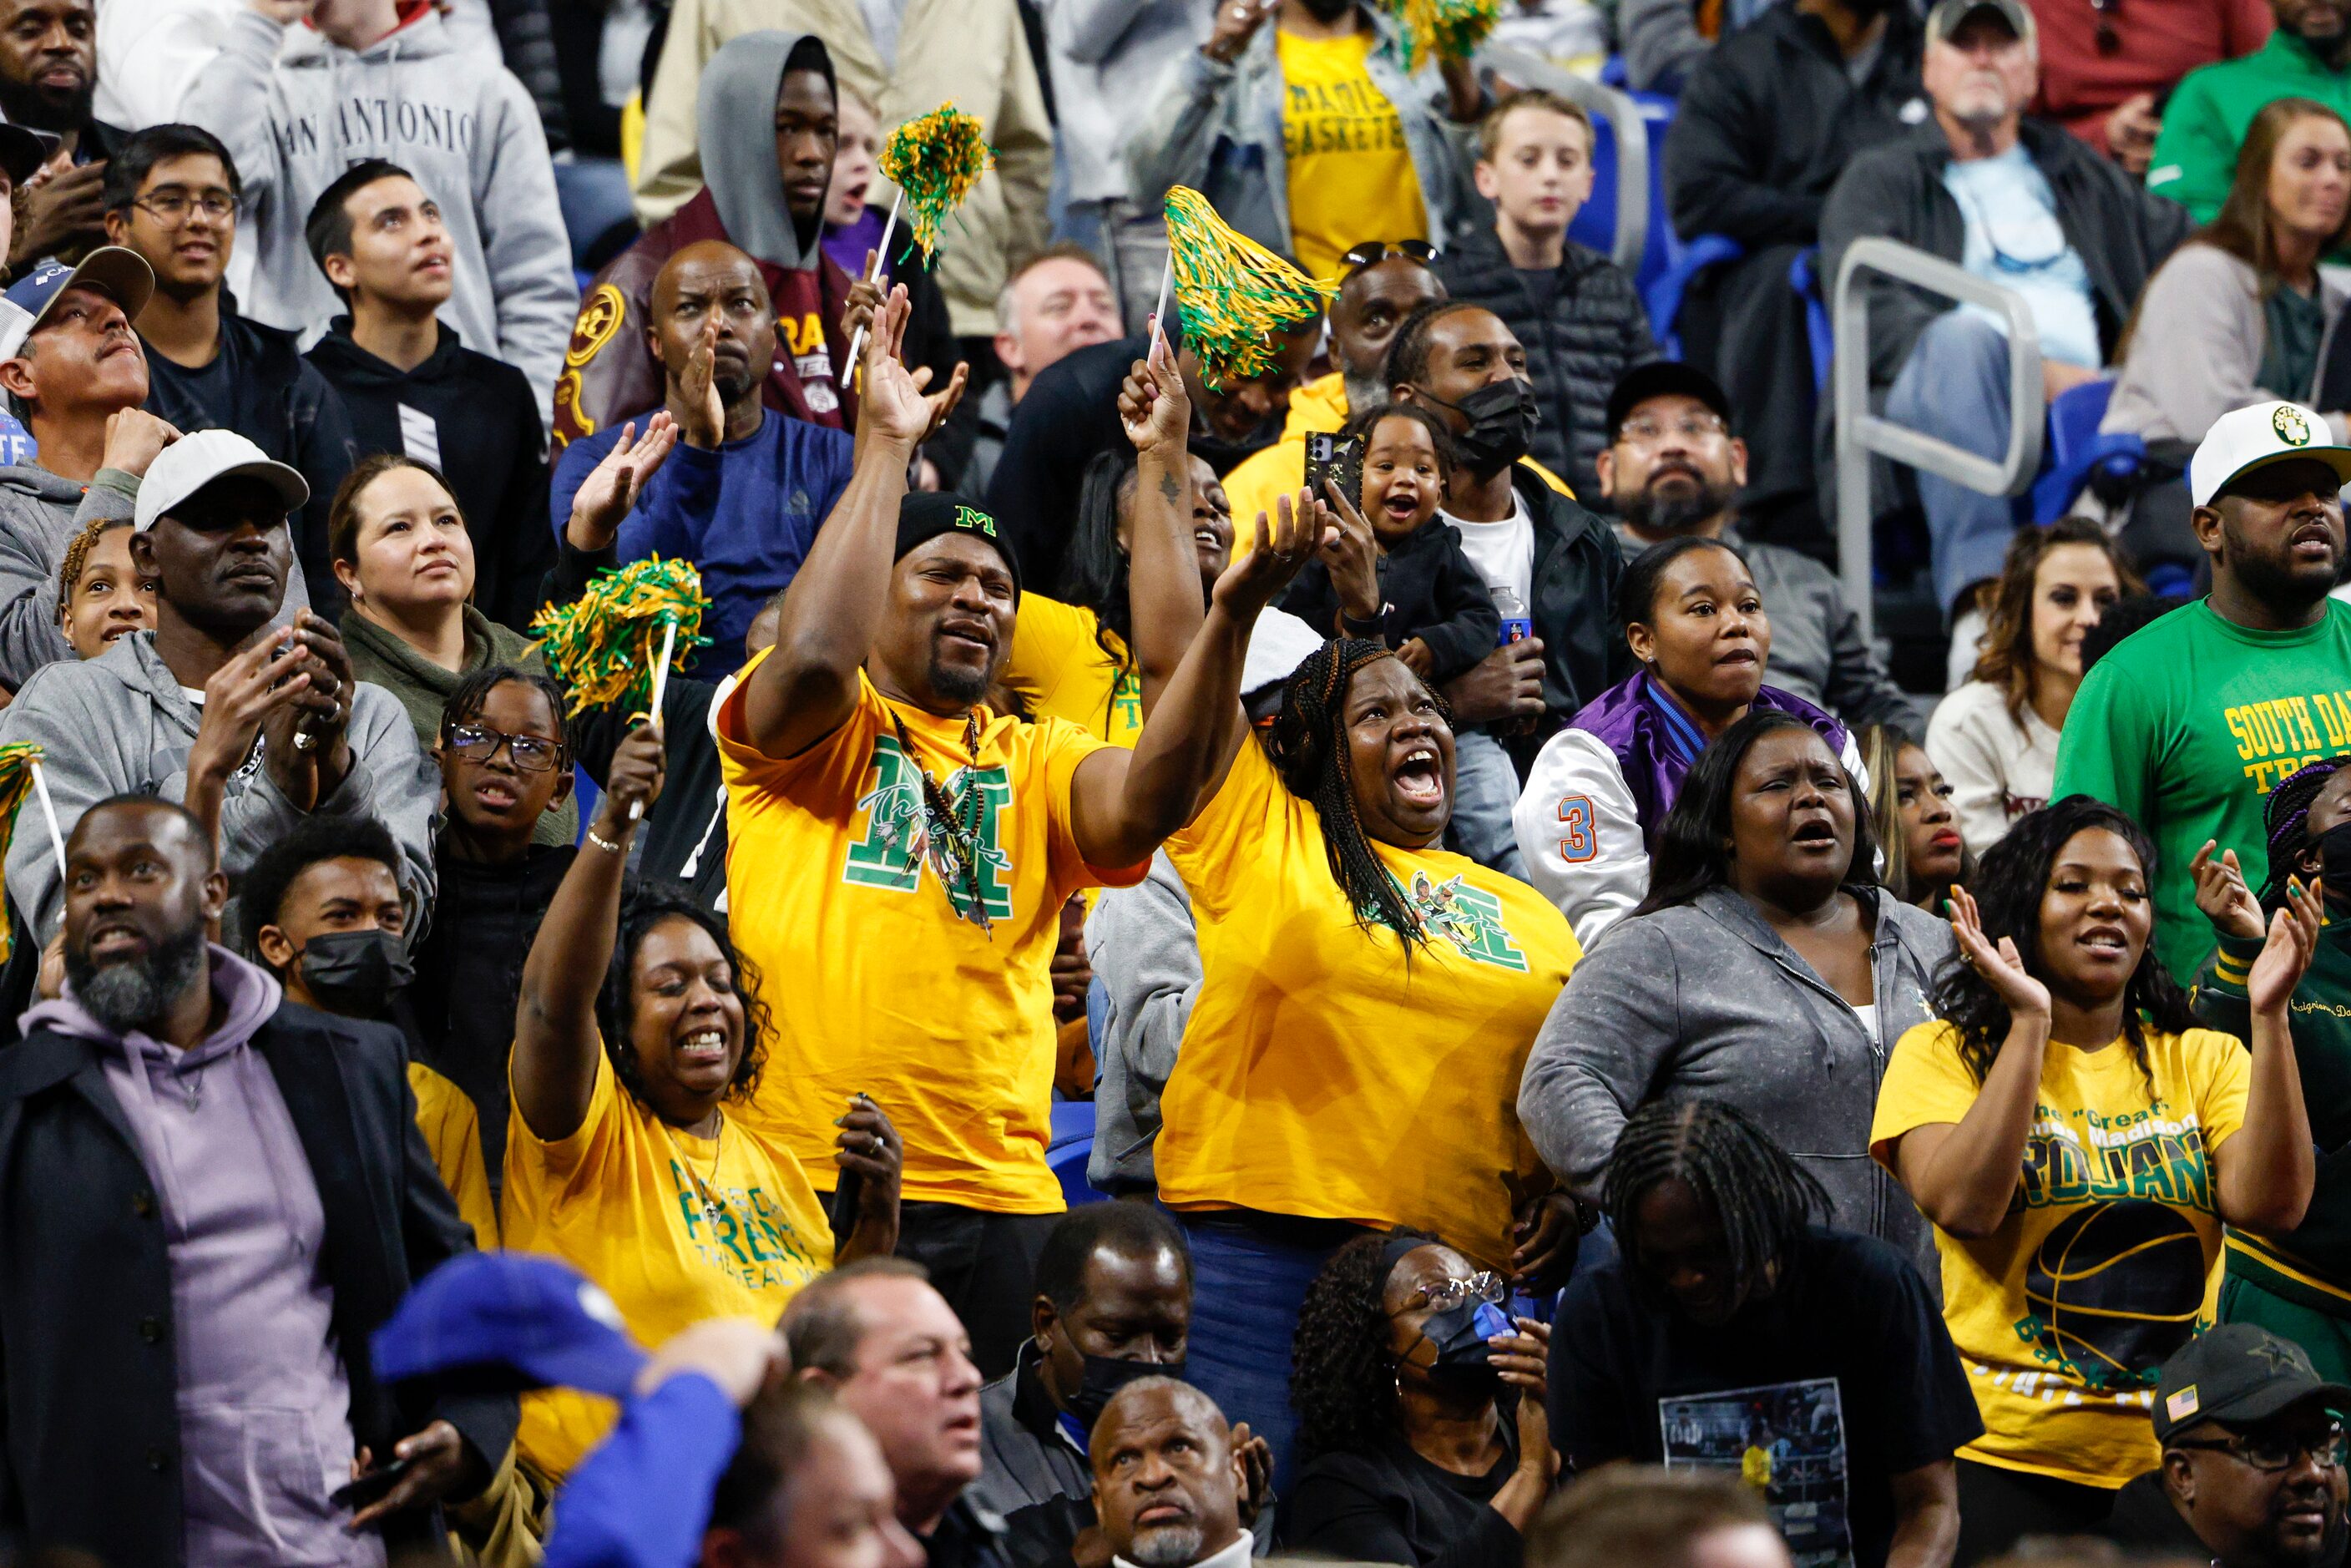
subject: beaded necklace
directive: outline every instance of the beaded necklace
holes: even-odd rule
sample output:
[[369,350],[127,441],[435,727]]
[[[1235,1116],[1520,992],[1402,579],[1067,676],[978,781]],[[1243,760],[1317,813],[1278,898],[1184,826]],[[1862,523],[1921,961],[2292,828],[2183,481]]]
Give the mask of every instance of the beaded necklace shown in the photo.
[[971,768],[961,800],[951,800],[927,768],[921,763],[903,719],[893,712],[892,716],[903,751],[916,768],[922,780],[927,841],[946,863],[941,873],[943,885],[951,878],[961,883],[967,897],[959,914],[992,936],[992,925],[979,885],[980,850],[979,829],[985,792],[976,777],[979,761],[979,729],[976,710],[967,712],[964,739]]

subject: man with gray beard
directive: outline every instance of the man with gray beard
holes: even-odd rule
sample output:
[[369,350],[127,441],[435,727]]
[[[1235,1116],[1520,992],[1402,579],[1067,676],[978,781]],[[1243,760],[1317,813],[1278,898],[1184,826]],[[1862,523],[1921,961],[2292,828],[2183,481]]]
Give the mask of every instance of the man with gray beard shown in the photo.
[[332,1017],[287,1003],[274,977],[205,939],[228,897],[207,832],[190,810],[151,796],[117,795],[84,811],[67,843],[63,995],[24,1014],[21,1040],[0,1063],[0,1540],[90,1553],[110,1563],[252,1567],[292,1562],[375,1568],[396,1544],[435,1541],[440,1502],[478,1494],[507,1451],[517,1419],[514,1397],[378,1382],[366,1347],[413,1281],[474,1245],[415,1126],[401,1035],[390,1026]]
[[1155,1376],[1134,1380],[1114,1396],[1095,1422],[1089,1444],[1095,1502],[1102,1542],[1115,1568],[1248,1568],[1253,1538],[1239,1523],[1239,1502],[1249,1488],[1245,1462],[1224,1415],[1205,1393],[1174,1378]]
[[1721,539],[1745,559],[1771,625],[1768,682],[1835,713],[1855,730],[1882,722],[1913,734],[1923,728],[1917,708],[1889,676],[1876,647],[1866,638],[1836,576],[1803,552],[1740,537],[1737,501],[1749,478],[1746,443],[1729,434],[1733,411],[1719,384],[1687,363],[1661,361],[1635,367],[1619,379],[1606,407],[1607,444],[1594,459],[1601,492],[1618,514],[1617,532],[1627,561],[1651,546],[1687,535]]

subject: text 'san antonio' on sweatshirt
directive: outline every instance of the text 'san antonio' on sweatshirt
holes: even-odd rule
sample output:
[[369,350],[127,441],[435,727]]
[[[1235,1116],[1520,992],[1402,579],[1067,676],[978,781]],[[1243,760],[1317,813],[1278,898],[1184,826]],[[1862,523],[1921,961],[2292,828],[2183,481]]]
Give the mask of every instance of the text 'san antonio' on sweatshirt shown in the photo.
[[490,50],[458,47],[427,0],[402,0],[400,26],[363,50],[343,50],[306,25],[288,30],[256,12],[240,9],[227,31],[221,53],[182,103],[182,118],[214,133],[229,148],[244,184],[240,240],[255,253],[255,277],[246,307],[256,319],[315,339],[341,306],[308,249],[303,228],[317,197],[354,162],[380,156],[407,170],[439,207],[452,242],[455,291],[442,313],[473,345],[517,366],[528,378],[543,411],[550,401],[578,300],[545,133],[529,93]]

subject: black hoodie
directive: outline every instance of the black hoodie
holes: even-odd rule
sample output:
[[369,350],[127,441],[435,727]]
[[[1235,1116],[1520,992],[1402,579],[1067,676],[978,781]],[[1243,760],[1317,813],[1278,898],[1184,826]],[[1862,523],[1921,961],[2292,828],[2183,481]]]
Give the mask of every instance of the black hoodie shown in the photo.
[[555,559],[555,541],[549,521],[549,465],[537,398],[520,370],[463,346],[455,329],[441,322],[436,350],[408,373],[359,347],[350,337],[350,319],[342,315],[308,357],[341,395],[349,411],[360,456],[392,451],[433,463],[446,475],[466,519],[476,559],[475,603],[493,620],[522,632],[538,607],[539,582]]

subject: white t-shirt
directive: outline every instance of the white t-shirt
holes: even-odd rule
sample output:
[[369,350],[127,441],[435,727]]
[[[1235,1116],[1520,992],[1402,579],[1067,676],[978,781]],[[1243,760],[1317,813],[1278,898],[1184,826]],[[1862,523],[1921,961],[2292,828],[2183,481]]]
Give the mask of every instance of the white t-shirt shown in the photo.
[[1971,852],[1980,857],[2019,817],[2045,804],[2053,782],[2060,735],[2027,705],[2022,729],[2007,714],[2003,691],[1987,682],[1970,679],[1939,702],[1929,722],[1923,747],[1954,789],[1952,802],[1963,841]]
[[1513,489],[1513,515],[1498,522],[1472,522],[1440,510],[1439,518],[1459,529],[1466,555],[1479,571],[1491,593],[1506,588],[1515,594],[1523,614],[1531,613],[1533,546],[1532,522],[1525,499]]
[[[2053,192],[2021,143],[1996,157],[1947,163],[1943,179],[1965,222],[1962,264],[1969,272],[2022,294],[2032,316],[2045,358],[2095,370],[2103,360],[2090,279],[2083,256],[2069,243],[2057,216]],[[1972,304],[1964,308],[2003,328],[2005,319]]]

